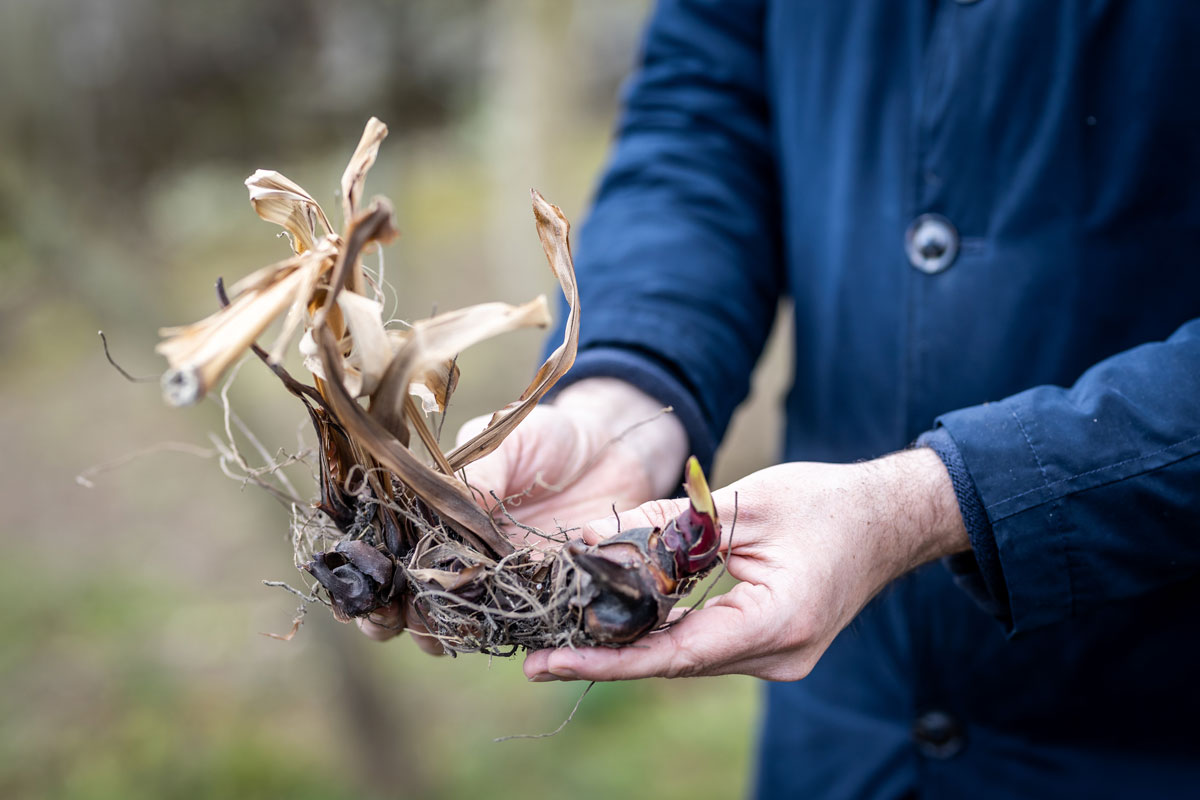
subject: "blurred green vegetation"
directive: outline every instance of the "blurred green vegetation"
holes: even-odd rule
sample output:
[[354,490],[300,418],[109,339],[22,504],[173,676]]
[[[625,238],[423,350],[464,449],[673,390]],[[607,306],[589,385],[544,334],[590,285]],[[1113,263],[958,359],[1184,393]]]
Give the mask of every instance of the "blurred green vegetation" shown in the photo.
[[[528,685],[516,660],[424,658],[407,641],[377,646],[317,608],[291,643],[258,635],[288,629],[298,600],[260,580],[295,580],[283,509],[266,495],[224,479],[213,460],[162,450],[93,476],[91,490],[74,482],[84,469],[167,441],[203,447],[222,421],[215,402],[182,412],[164,409],[155,386],[125,383],[104,361],[95,331],[105,329],[118,359],[134,374],[153,375],[164,366],[152,352],[159,326],[189,322],[214,309],[213,279],[237,277],[286,253],[286,246],[250,210],[241,181],[257,167],[279,168],[336,211],[337,180],[367,116],[378,115],[392,127],[367,189],[393,198],[403,238],[383,254],[401,317],[486,300],[520,301],[555,289],[534,234],[526,192],[534,185],[577,222],[604,157],[621,77],[632,61],[646,0],[597,3],[550,0],[447,0],[437,3],[270,1],[172,4],[143,0],[10,0],[0,13],[0,349],[3,461],[0,579],[0,798],[275,798],[628,796],[735,797],[746,787],[755,716],[755,684],[740,678],[596,686],[558,737],[493,743],[493,737],[553,730],[569,713],[583,685]],[[507,402],[522,388],[541,348],[538,334],[524,332],[463,355],[463,381],[446,429]],[[718,465],[717,483],[727,482],[771,458],[778,425],[772,404],[784,377],[775,351],[758,383],[758,407],[741,416]],[[295,450],[304,415],[258,365],[248,364],[233,393],[236,409],[270,447]]]

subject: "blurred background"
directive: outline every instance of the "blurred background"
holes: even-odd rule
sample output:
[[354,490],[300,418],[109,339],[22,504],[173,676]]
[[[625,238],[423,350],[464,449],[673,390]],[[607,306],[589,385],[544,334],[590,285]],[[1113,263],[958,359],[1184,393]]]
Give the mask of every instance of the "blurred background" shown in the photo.
[[[156,330],[210,314],[217,275],[231,280],[288,254],[287,245],[250,210],[242,180],[258,167],[278,169],[310,190],[336,219],[338,178],[368,116],[377,115],[391,127],[366,191],[392,197],[403,237],[384,253],[401,318],[488,300],[520,301],[556,290],[534,233],[527,191],[536,186],[578,225],[607,148],[621,82],[635,56],[647,0],[442,0],[435,2],[276,0],[169,3],[158,0],[4,0],[0,8],[0,435],[4,447],[0,574],[0,798],[329,798],[730,797],[745,793],[756,722],[757,686],[742,678],[598,685],[561,735],[493,744],[492,737],[552,730],[568,715],[583,685],[528,685],[516,660],[427,658],[405,640],[377,646],[317,607],[290,643],[259,635],[289,629],[298,599],[261,580],[298,581],[291,563],[286,511],[265,494],[223,477],[207,436],[222,426],[217,403],[169,411],[154,384],[128,384],[105,362],[96,331],[106,331],[118,362],[138,376],[160,373]],[[715,469],[718,486],[768,463],[775,456],[786,355],[778,332]],[[463,377],[446,429],[515,398],[537,364],[541,336],[526,331],[463,355]],[[234,407],[271,450],[294,447],[306,421],[299,406],[255,363],[246,365],[232,395]],[[147,449],[152,451],[107,470],[90,470]]]

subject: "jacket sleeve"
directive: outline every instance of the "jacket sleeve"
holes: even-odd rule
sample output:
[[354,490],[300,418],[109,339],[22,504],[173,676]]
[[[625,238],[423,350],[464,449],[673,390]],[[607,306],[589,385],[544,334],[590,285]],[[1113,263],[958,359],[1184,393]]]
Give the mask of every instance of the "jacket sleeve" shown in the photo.
[[735,408],[748,392],[750,371],[762,350],[773,319],[783,280],[778,251],[778,208],[774,157],[768,129],[763,62],[763,9],[759,0],[660,0],[649,24],[638,68],[628,85],[613,154],[575,248],[581,298],[580,353],[569,380],[598,375],[623,377],[674,408],[690,434],[692,450],[707,463]]
[[1110,601],[1142,594],[1200,573],[1200,319],[1182,326],[1169,340],[1132,349],[1097,364],[1068,389],[1044,385],[998,402],[953,411],[935,422],[953,441],[987,515],[987,524],[975,526],[971,537],[977,560],[970,570],[951,563],[961,582],[974,582],[989,595],[991,608],[1013,634],[1060,621]]

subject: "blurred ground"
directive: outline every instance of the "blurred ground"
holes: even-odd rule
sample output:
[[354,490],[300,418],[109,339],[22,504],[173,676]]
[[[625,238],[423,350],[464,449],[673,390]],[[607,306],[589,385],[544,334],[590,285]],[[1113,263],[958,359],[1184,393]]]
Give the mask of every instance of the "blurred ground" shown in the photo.
[[[213,309],[212,280],[236,277],[287,252],[250,210],[241,181],[257,167],[278,168],[336,209],[334,187],[366,118],[375,113],[393,129],[367,187],[394,199],[403,237],[384,254],[402,317],[492,299],[519,301],[554,288],[533,230],[527,192],[534,185],[578,223],[607,144],[620,78],[632,61],[645,1],[449,0],[437,3],[274,1],[168,4],[145,0],[12,0],[0,6],[0,262],[0,442],[4,444],[0,576],[0,798],[606,797],[730,797],[745,791],[753,736],[756,687],[741,678],[596,686],[561,736],[492,744],[493,736],[551,730],[569,713],[582,685],[527,685],[516,661],[428,659],[404,641],[381,647],[316,612],[290,644],[258,635],[289,627],[296,599],[259,581],[293,579],[284,511],[267,496],[226,480],[211,459],[164,451],[95,476],[92,490],[74,482],[84,468],[166,441],[207,447],[206,435],[221,425],[215,403],[183,412],[164,409],[155,386],[127,384],[104,362],[95,332],[103,327],[124,367],[142,375],[163,367],[152,351],[159,326],[196,320]],[[446,429],[509,401],[522,388],[541,348],[537,333],[518,334],[463,355],[463,383]],[[777,336],[756,382],[754,405],[739,415],[714,479],[720,485],[770,461],[775,451],[786,356]],[[238,411],[271,447],[294,448],[303,413],[255,364],[248,364],[233,394]]]

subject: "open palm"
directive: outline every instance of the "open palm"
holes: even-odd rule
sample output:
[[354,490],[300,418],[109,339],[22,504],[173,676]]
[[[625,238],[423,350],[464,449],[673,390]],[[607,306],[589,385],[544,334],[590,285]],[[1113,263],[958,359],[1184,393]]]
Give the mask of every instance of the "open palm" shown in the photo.
[[[467,481],[483,506],[492,508],[499,497],[504,507],[493,512],[499,524],[514,540],[537,544],[537,536],[514,525],[513,520],[549,534],[572,529],[604,515],[632,508],[653,497],[652,483],[642,459],[631,446],[585,416],[551,405],[538,406],[497,451],[466,467]],[[487,421],[484,417],[465,425],[460,439],[472,433]]]

